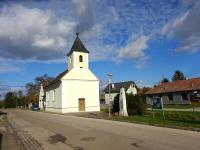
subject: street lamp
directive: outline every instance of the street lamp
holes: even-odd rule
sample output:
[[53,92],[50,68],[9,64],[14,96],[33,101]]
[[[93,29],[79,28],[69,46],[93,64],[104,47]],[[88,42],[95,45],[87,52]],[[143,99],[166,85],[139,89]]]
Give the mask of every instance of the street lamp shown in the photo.
[[111,91],[111,86],[112,78],[112,74],[107,74],[109,82],[109,119],[111,115],[111,109],[110,111],[111,107],[110,104],[111,98],[110,89]]

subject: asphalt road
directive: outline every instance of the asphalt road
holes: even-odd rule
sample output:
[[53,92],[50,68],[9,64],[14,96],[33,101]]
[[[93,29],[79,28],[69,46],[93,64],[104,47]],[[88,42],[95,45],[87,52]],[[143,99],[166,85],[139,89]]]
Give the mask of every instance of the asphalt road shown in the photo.
[[[60,143],[64,145],[68,146],[72,149],[81,150],[144,150],[200,150],[200,132],[178,130],[180,129],[173,129],[143,125],[121,122],[105,120],[85,118],[63,115],[29,111],[23,110],[9,110],[8,112],[11,122],[14,122],[20,126],[25,130],[32,136],[42,145],[44,149],[55,149]],[[64,149],[61,145],[59,149]],[[48,146],[44,147],[46,143]]]

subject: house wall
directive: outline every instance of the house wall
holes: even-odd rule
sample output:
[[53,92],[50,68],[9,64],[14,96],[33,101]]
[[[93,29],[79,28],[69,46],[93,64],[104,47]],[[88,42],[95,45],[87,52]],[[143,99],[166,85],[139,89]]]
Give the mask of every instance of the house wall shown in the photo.
[[[59,86],[46,91],[46,111],[56,112],[60,113],[61,112],[62,104],[62,84],[59,85]],[[53,97],[53,91],[54,93],[54,100]]]
[[[133,85],[129,85],[131,86],[127,89],[126,93],[129,94],[137,95],[135,94],[137,94],[137,90]],[[111,102],[113,102],[115,97],[118,96],[116,95],[120,93],[110,93],[111,97]],[[105,98],[106,104],[109,104],[109,93],[105,93]]]
[[[190,93],[184,93],[187,94],[188,100],[184,100],[182,97],[182,93],[171,93],[169,94],[161,94],[161,95],[163,99],[163,103],[166,104],[190,104],[190,98],[189,100],[190,96]],[[152,95],[150,98],[150,96],[145,97],[147,98],[146,99],[147,104],[151,104],[151,99],[152,96],[154,97],[160,97],[160,95]],[[171,97],[174,99],[169,99],[169,97]],[[170,95],[172,96],[169,96]]]
[[80,98],[84,98],[85,100],[85,111],[89,112],[90,111],[100,111],[99,91],[99,82],[98,80],[94,81],[90,80],[71,80],[63,79],[62,82],[62,98],[63,96],[62,105],[62,113],[73,112],[78,112],[79,110],[79,103],[78,99]]
[[129,88],[128,88],[126,92],[127,94],[131,94],[136,95],[137,94],[137,90],[136,87],[135,87],[131,84]]
[[[108,106],[109,103],[109,93],[105,93],[105,101]],[[111,102],[113,102],[115,97],[118,96],[116,95],[120,93],[110,93],[111,98]]]

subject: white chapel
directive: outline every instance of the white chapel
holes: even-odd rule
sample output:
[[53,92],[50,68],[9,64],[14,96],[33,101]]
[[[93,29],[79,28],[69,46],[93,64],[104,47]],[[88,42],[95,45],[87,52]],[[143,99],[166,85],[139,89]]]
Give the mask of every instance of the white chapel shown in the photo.
[[73,44],[71,49],[67,55],[67,57],[68,69],[63,72],[56,77],[50,84],[45,87],[46,102],[45,103],[46,111],[56,112],[60,113],[77,112],[87,111],[85,112],[94,111],[100,111],[99,92],[99,80],[89,68],[89,51],[87,50],[82,42],[79,37],[78,33],[77,32],[76,38]]

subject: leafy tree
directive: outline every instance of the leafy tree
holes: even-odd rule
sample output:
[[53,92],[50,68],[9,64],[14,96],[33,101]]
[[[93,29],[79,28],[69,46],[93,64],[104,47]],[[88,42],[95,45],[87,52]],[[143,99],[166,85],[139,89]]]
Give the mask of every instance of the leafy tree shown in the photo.
[[50,77],[46,74],[42,75],[44,76],[40,76],[36,77],[34,81],[35,81],[34,83],[30,82],[32,83],[27,83],[26,86],[27,94],[26,101],[27,99],[29,104],[31,102],[34,103],[38,103],[38,101],[40,86],[41,84],[46,85],[50,83],[50,82],[54,80],[54,78],[52,77]]
[[176,70],[172,78],[172,81],[185,80],[186,78],[182,72],[178,70]]
[[5,108],[16,108],[17,102],[17,96],[15,92],[8,92],[5,97],[5,101],[4,99],[5,104]]
[[21,106],[26,107],[27,105],[23,91],[19,90],[17,93],[17,106]]
[[0,103],[0,108],[4,108],[4,100],[1,100]]
[[40,85],[33,83],[27,83],[26,85],[27,95],[33,95],[38,94]]
[[26,84],[27,94],[30,95],[38,95],[40,88],[40,86],[41,84],[46,85],[50,83],[52,81],[53,81],[54,78],[52,77],[50,77],[46,74],[42,75],[44,76],[39,76],[35,78],[35,82],[33,83],[28,83]]
[[166,83],[170,82],[168,78],[164,77],[161,81],[161,83]]
[[50,83],[50,82],[54,80],[54,78],[52,77],[50,77],[46,74],[42,75],[44,76],[39,76],[35,78],[35,83],[40,85],[41,84],[46,85]]

